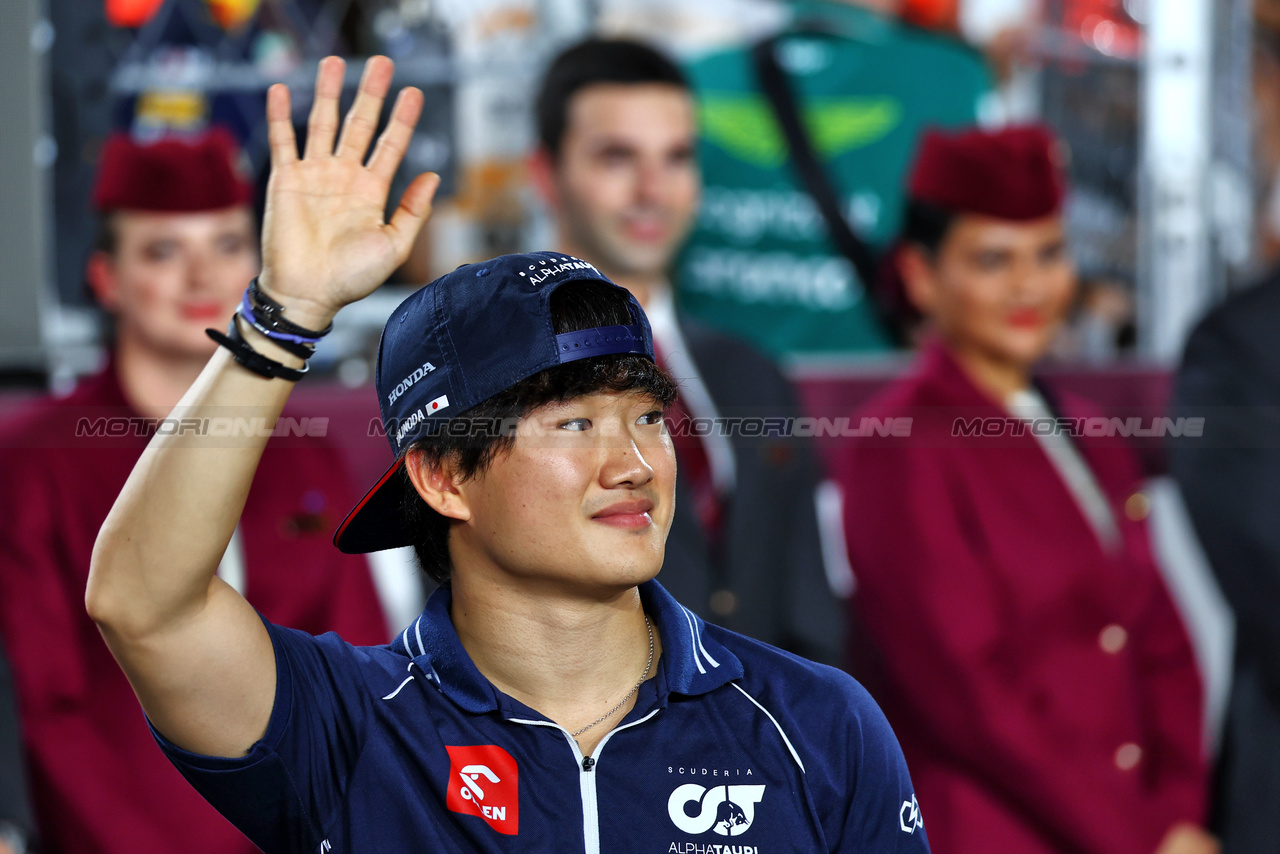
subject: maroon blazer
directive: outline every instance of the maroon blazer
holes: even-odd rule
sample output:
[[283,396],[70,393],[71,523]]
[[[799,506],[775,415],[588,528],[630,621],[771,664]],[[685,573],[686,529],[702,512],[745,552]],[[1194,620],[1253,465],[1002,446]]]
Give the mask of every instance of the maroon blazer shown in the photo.
[[[934,342],[922,355],[913,374],[891,385],[867,406],[862,416],[912,418],[910,438],[855,438],[837,471],[845,495],[847,539],[858,588],[851,602],[859,634],[850,653],[857,672],[883,707],[904,748],[933,850],[939,854],[1066,854],[1151,854],[1171,823],[1204,819],[1207,775],[1203,751],[1201,682],[1186,632],[1152,557],[1138,465],[1130,452],[1112,439],[1080,439],[1075,443],[1108,499],[1123,542],[1113,553],[1105,552],[1073,497],[1033,436],[953,437],[955,419],[1005,416],[1005,410],[974,387],[943,347]],[[1056,400],[1060,415],[1096,415],[1078,399]]]
[[[81,384],[67,400],[41,400],[0,428],[0,633],[10,661],[17,695],[38,829],[47,851],[103,854],[246,853],[257,850],[188,785],[155,745],[135,696],[84,609],[84,594],[91,552],[99,528],[147,441],[144,435],[113,439],[85,436],[85,427],[99,417],[138,417],[127,404],[111,368]],[[333,530],[357,495],[334,448],[317,438],[271,439],[252,486],[241,523],[249,601],[271,621],[317,633],[334,630],[356,644],[386,643],[387,630],[365,558],[341,555],[329,542]]]

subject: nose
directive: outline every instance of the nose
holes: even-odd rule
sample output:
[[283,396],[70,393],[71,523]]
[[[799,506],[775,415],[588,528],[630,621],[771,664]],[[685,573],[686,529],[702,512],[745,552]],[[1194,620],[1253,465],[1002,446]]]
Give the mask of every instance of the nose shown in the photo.
[[646,459],[635,436],[624,430],[618,435],[604,438],[604,457],[600,472],[601,484],[607,488],[613,488],[623,486],[638,487],[650,483],[654,477],[654,469]]
[[1013,290],[1016,297],[1024,299],[1035,299],[1041,297],[1052,278],[1053,273],[1036,259],[1021,259],[1013,268]]
[[198,292],[207,288],[212,281],[218,261],[214,253],[203,247],[191,249],[186,256],[186,266],[185,273],[187,289]]
[[667,193],[667,185],[668,177],[665,165],[661,160],[654,158],[645,158],[640,165],[637,178],[637,193],[638,201],[645,204],[655,204],[663,202]]

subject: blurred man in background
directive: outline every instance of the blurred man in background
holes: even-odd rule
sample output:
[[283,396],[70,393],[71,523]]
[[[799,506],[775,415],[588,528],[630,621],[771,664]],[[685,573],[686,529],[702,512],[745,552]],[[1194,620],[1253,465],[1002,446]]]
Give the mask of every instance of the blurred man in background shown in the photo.
[[1254,5],[1253,98],[1254,151],[1261,206],[1257,218],[1260,261],[1272,271],[1210,311],[1190,334],[1174,389],[1174,416],[1204,418],[1203,436],[1170,442],[1169,463],[1210,566],[1235,618],[1235,646],[1229,698],[1221,746],[1212,821],[1228,854],[1259,854],[1280,851],[1280,752],[1280,535],[1280,441],[1280,362],[1275,339],[1280,326],[1280,135],[1280,1],[1260,0]]
[[924,127],[972,125],[992,85],[983,57],[955,39],[902,24],[900,0],[806,0],[790,4],[794,21],[789,29],[752,47],[732,49],[702,57],[688,69],[698,98],[702,132],[700,150],[705,190],[702,211],[678,266],[679,303],[692,316],[743,336],[776,355],[882,352],[896,343],[873,293],[874,258],[894,235],[904,203],[902,184],[919,134]]
[[[238,151],[230,135],[217,131],[142,146],[123,134],[110,138],[103,152],[93,202],[101,218],[100,239],[86,270],[94,294],[114,321],[114,341],[107,366],[63,400],[42,399],[0,429],[0,630],[12,666],[39,836],[48,851],[144,854],[251,852],[255,848],[197,795],[156,748],[136,699],[84,609],[84,591],[96,533],[153,431],[179,429],[171,411],[217,347],[204,330],[224,327],[260,266],[250,184],[238,168]],[[353,643],[385,643],[389,634],[365,559],[338,554],[329,535],[356,493],[317,421],[301,418],[268,446],[236,534],[218,571],[269,619],[314,633],[335,630]],[[209,430],[252,422],[253,412],[228,412],[228,421]]]
[[694,103],[684,76],[668,59],[641,43],[617,40],[588,40],[561,53],[546,72],[537,100],[539,148],[531,162],[534,181],[556,216],[559,250],[587,260],[636,296],[651,321],[658,358],[681,384],[681,396],[669,413],[680,468],[676,516],[667,543],[662,583],[679,599],[713,622],[829,664],[839,660],[840,611],[826,575],[815,501],[817,467],[809,448],[787,439],[747,439],[740,435],[693,435],[688,420],[796,415],[792,390],[775,366],[747,345],[690,320],[675,310],[669,274],[674,255],[688,233],[700,200]]
[[909,297],[929,322],[932,334],[913,372],[879,394],[861,413],[878,419],[912,419],[909,438],[853,439],[842,466],[850,560],[858,582],[854,624],[864,632],[851,657],[897,731],[910,765],[933,847],[944,854],[1067,854],[1213,854],[1217,844],[1202,831],[1207,785],[1201,682],[1189,638],[1153,557],[1145,519],[1148,510],[1136,457],[1118,440],[1070,426],[1100,415],[1090,403],[1043,389],[1031,377],[1071,305],[1076,280],[1061,215],[1065,189],[1056,142],[1047,130],[1032,126],[1001,131],[926,134],[913,170],[899,266]]
[[1280,354],[1275,343],[1280,324],[1280,272],[1273,271],[1265,280],[1229,298],[1199,323],[1188,340],[1174,395],[1174,415],[1204,418],[1204,435],[1171,443],[1170,465],[1214,573],[1237,621],[1231,691],[1221,751],[1214,822],[1228,854],[1261,854],[1280,850],[1280,731]]

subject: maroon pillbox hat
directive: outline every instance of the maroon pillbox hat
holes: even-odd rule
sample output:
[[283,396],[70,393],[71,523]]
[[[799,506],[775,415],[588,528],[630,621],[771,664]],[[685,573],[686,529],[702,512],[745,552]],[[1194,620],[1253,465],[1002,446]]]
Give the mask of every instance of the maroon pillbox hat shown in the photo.
[[1006,220],[1033,220],[1056,214],[1062,207],[1066,189],[1059,144],[1051,131],[1041,125],[1027,125],[992,131],[972,129],[957,132],[929,131],[924,135],[909,181],[909,198],[953,212],[978,214]]
[[123,209],[144,211],[183,213],[222,209],[251,203],[253,186],[240,167],[240,151],[231,134],[224,129],[215,128],[195,137],[168,137],[149,144],[139,143],[125,133],[113,133],[104,145],[92,197],[93,207],[100,212]]

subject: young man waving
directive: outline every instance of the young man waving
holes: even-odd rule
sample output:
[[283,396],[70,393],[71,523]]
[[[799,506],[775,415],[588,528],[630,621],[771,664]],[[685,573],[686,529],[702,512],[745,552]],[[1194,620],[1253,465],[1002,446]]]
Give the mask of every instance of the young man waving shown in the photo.
[[[215,439],[190,431],[156,438],[143,455],[99,535],[87,593],[88,608],[130,679],[165,751],[196,788],[265,851],[927,851],[923,825],[899,747],[878,708],[850,677],[704,623],[655,583],[674,502],[675,456],[661,416],[676,388],[653,363],[651,331],[635,299],[585,262],[557,253],[533,253],[461,268],[414,294],[390,317],[380,349],[376,388],[397,461],[341,526],[335,540],[347,552],[414,544],[427,570],[446,584],[393,646],[370,648],[272,626],[213,572],[237,521],[264,439]],[[371,156],[364,162],[393,69],[387,59],[372,59],[339,135],[337,101],[344,69],[333,57],[321,63],[305,152],[298,157],[285,87],[274,86],[267,99],[273,168],[264,228],[263,270],[211,362],[179,406],[181,418],[278,414],[312,347],[341,307],[369,293],[402,261],[429,210],[437,178],[416,178],[388,222],[382,219],[389,183],[421,108],[421,93],[404,89]]]

